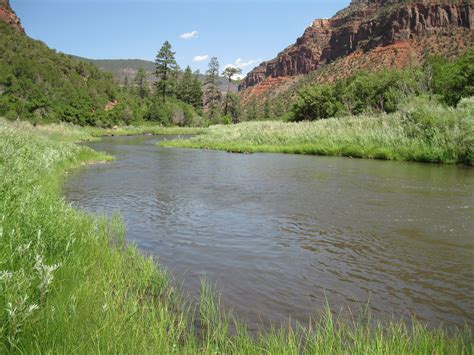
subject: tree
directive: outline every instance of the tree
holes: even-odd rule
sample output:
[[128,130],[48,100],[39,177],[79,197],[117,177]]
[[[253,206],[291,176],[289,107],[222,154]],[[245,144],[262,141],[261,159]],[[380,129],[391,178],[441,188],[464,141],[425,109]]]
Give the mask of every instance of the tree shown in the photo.
[[271,115],[271,109],[270,102],[268,98],[267,97],[264,103],[263,114],[263,118],[267,120],[270,119]]
[[323,84],[321,85],[309,86],[300,91],[299,95],[293,104],[292,109],[291,109],[294,121],[313,120],[323,119],[331,117],[334,117],[340,108],[336,96],[335,98],[333,87],[328,84]]
[[128,76],[125,76],[123,83],[123,91],[126,91],[124,92],[128,91],[129,87],[129,80]]
[[178,82],[176,93],[177,98],[182,101],[187,103],[190,104],[192,103],[192,95],[193,75],[190,67],[188,66],[187,66],[183,74]]
[[229,67],[226,67],[222,74],[228,81],[227,90],[228,93],[230,90],[230,85],[234,76],[242,73],[242,69],[235,67],[231,66],[227,66]]
[[171,49],[171,44],[167,41],[165,41],[159,52],[156,57],[155,64],[156,67],[155,74],[158,80],[156,85],[157,91],[161,96],[163,101],[165,103],[167,95],[172,93],[176,82],[176,78],[178,70],[178,66],[175,57],[175,53]]
[[200,73],[198,69],[194,74],[193,77],[191,91],[191,105],[195,108],[200,110],[202,109],[203,101],[203,96],[202,83],[200,77]]
[[219,112],[219,105],[221,98],[221,93],[218,87],[219,63],[216,57],[212,57],[208,65],[208,70],[206,71],[205,88],[205,100],[204,104],[207,106],[210,118],[214,118]]
[[248,103],[246,111],[246,120],[249,121],[253,121],[258,119],[259,117],[259,110],[256,96],[253,96],[250,102]]
[[468,97],[474,95],[474,50],[473,47],[455,61],[451,62],[445,59],[439,58],[435,58],[431,59],[431,64],[433,72],[433,82],[432,84],[434,93],[441,95],[443,101],[449,105],[454,106],[464,97]]
[[137,73],[134,79],[136,86],[137,84],[138,90],[138,94],[141,99],[144,99],[148,94],[148,90],[147,81],[148,75],[146,71],[142,68],[140,68]]
[[232,98],[228,98],[230,90],[230,85],[234,76],[241,73],[242,71],[241,69],[236,67],[231,66],[227,66],[229,67],[226,67],[222,74],[228,81],[226,96],[225,102],[224,105],[224,115],[228,115],[229,108],[228,106],[233,100],[236,101]]
[[228,92],[225,97],[225,102],[224,107],[225,105],[224,113],[225,115],[229,115],[231,118],[233,123],[238,123],[239,121],[240,116],[241,112],[240,100],[239,96],[234,93],[230,92]]

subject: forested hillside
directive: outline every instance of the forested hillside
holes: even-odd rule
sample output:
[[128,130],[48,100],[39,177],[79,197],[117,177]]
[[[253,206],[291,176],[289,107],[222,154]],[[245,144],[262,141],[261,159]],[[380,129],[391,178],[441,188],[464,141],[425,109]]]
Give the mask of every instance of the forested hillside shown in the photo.
[[20,33],[10,26],[4,23],[0,23],[0,82],[0,115],[10,119],[25,119],[40,122],[53,122],[64,121],[79,124],[94,124],[107,120],[106,105],[120,96],[119,88],[113,80],[112,75],[101,71],[94,65],[73,59],[69,56],[48,48],[43,42],[34,40]]

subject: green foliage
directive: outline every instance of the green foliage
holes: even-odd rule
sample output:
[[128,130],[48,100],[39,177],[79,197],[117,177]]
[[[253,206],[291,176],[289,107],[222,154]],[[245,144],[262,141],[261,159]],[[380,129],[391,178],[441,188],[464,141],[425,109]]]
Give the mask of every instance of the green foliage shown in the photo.
[[97,67],[89,63],[74,59],[66,55],[55,52],[41,42],[33,40],[16,32],[4,23],[0,23],[0,89],[0,115],[12,119],[25,119],[34,122],[54,122],[63,121],[83,125],[87,124],[94,125],[99,120],[108,120],[104,109],[108,102],[119,98],[120,93],[110,74],[101,72]]
[[257,98],[254,96],[247,105],[245,112],[245,120],[248,121],[254,121],[258,119],[259,119],[260,115],[259,106],[258,108]]
[[201,82],[199,78],[199,73],[193,74],[191,68],[187,66],[178,83],[176,95],[177,99],[178,99],[190,105],[199,110],[202,108],[202,97],[203,95]]
[[204,103],[207,108],[209,118],[213,119],[220,115],[220,111],[221,93],[218,87],[219,67],[219,63],[216,57],[212,57],[208,65],[208,70],[206,71],[205,88],[204,99]]
[[449,105],[454,106],[464,97],[469,97],[474,95],[474,48],[471,48],[464,54],[457,59],[451,62],[444,58],[436,57],[429,60],[426,66],[428,70],[432,71],[432,88],[434,93],[440,95],[443,101]]
[[453,61],[442,58],[436,57],[427,60],[424,67],[414,67],[401,70],[397,69],[382,70],[372,73],[362,71],[344,79],[339,80],[332,84],[309,85],[301,89],[297,95],[290,110],[291,114],[290,120],[296,121],[321,119],[349,114],[354,115],[373,112],[380,112],[391,113],[397,111],[402,103],[408,99],[418,96],[431,93],[439,97],[441,101],[451,106],[455,106],[462,98],[474,95],[474,49],[471,49]]
[[142,68],[140,68],[137,72],[136,77],[135,75],[134,81],[137,86],[137,92],[138,96],[142,99],[146,98],[149,94],[148,81],[147,83],[148,77],[148,73]]
[[293,121],[297,121],[323,119],[348,114],[359,114],[372,111],[391,113],[396,111],[402,100],[422,92],[422,82],[423,72],[417,69],[398,70],[384,70],[374,73],[360,72],[348,78],[340,80],[333,84],[326,84],[307,86],[301,90],[291,109]]
[[226,116],[230,117],[230,122],[237,123],[238,123],[240,118],[241,112],[240,99],[238,95],[234,93],[230,92],[227,92],[224,98],[224,105],[223,110],[224,116]]
[[166,102],[166,97],[174,94],[177,80],[177,76],[179,68],[175,59],[175,53],[171,49],[171,44],[167,41],[165,41],[162,46],[159,52],[157,53],[155,62],[156,66],[155,74],[158,80],[156,84],[157,93],[161,96],[163,102]]
[[165,146],[214,149],[238,152],[271,152],[324,155],[333,155],[392,160],[420,161],[425,162],[474,165],[474,98],[462,100],[457,108],[446,107],[432,99],[426,98],[416,98],[402,106],[399,112],[388,114],[351,116],[321,120],[310,122],[286,123],[273,121],[261,122],[248,122],[230,126],[212,126],[202,135],[186,140],[178,140],[160,143]]
[[328,118],[336,115],[342,107],[337,103],[339,103],[335,95],[333,87],[329,85],[319,85],[317,86],[310,86],[301,91],[292,108],[293,116],[293,121],[298,121]]
[[188,125],[195,125],[195,122],[198,121],[198,116],[194,108],[190,105],[175,99],[170,99],[164,102],[156,99],[152,101],[144,117],[145,120],[166,126],[175,125],[183,126]]

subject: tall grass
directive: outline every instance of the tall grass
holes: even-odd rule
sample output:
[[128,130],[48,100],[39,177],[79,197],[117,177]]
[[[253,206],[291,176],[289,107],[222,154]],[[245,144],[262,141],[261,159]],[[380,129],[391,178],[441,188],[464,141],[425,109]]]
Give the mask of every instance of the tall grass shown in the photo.
[[423,99],[418,99],[405,105],[401,111],[390,115],[367,115],[334,118],[310,122],[293,123],[275,122],[247,122],[232,126],[212,126],[203,134],[189,139],[160,142],[161,146],[174,147],[216,149],[234,152],[269,152],[345,156],[351,157],[456,164],[454,163],[474,164],[474,98],[462,100],[457,108],[451,108]]
[[150,259],[143,256],[133,247],[124,243],[124,227],[119,215],[111,219],[90,216],[72,208],[61,197],[60,188],[64,172],[86,162],[111,159],[88,148],[71,143],[78,133],[59,135],[55,129],[53,134],[45,128],[29,129],[1,121],[0,126],[0,353],[160,353],[239,353],[243,354],[266,353],[381,353],[472,353],[472,336],[469,329],[449,335],[441,329],[428,330],[415,321],[412,330],[402,322],[372,323],[334,317],[328,310],[309,327],[285,327],[250,336],[245,326],[234,321],[232,317],[221,310],[215,291],[208,282],[203,282],[200,300],[196,308],[186,305],[173,287],[168,275]]
[[167,127],[159,125],[147,124],[136,126],[118,126],[114,128],[103,128],[87,126],[79,126],[66,123],[45,124],[45,125],[38,124],[34,125],[27,121],[23,121],[17,120],[13,122],[0,118],[0,125],[7,126],[24,131],[40,133],[52,139],[71,142],[80,142],[97,140],[97,138],[105,136],[120,136],[143,135],[147,134],[156,135],[194,135],[204,133],[207,128],[197,127],[185,127],[173,126]]

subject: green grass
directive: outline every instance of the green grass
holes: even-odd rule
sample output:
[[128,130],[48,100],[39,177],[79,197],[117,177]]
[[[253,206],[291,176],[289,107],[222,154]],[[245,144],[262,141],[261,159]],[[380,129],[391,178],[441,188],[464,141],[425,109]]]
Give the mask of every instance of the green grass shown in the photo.
[[169,276],[149,258],[144,257],[134,247],[124,243],[124,227],[119,215],[111,219],[90,216],[71,207],[61,196],[60,190],[65,172],[82,164],[112,159],[107,156],[71,142],[81,137],[89,140],[91,136],[87,129],[25,126],[0,120],[0,353],[121,353],[142,354],[195,353],[286,354],[309,353],[421,353],[425,354],[472,353],[473,347],[472,334],[468,328],[449,334],[441,329],[429,330],[416,321],[410,328],[403,322],[379,323],[334,316],[328,311],[318,314],[311,327],[285,327],[251,336],[242,324],[235,324],[232,316],[221,311],[217,294],[207,281],[202,283],[201,297],[195,309],[185,303],[173,287]]
[[388,115],[366,115],[297,123],[271,122],[247,122],[231,126],[218,125],[209,127],[204,133],[193,138],[160,142],[160,146],[190,148],[214,149],[245,153],[264,152],[345,156],[349,157],[456,164],[460,163],[474,165],[474,98],[461,101],[457,109],[448,108],[433,102],[421,100],[408,104],[399,112]]
[[138,126],[118,126],[114,128],[102,128],[87,126],[83,127],[66,123],[48,124],[42,125],[40,124],[34,125],[27,121],[21,121],[19,120],[11,122],[0,118],[0,125],[9,126],[24,131],[39,133],[53,139],[58,139],[62,141],[75,142],[93,141],[105,136],[122,136],[143,135],[147,134],[156,135],[194,135],[201,134],[207,130],[207,128],[195,127],[183,127],[175,126],[167,127],[158,125],[146,124]]

